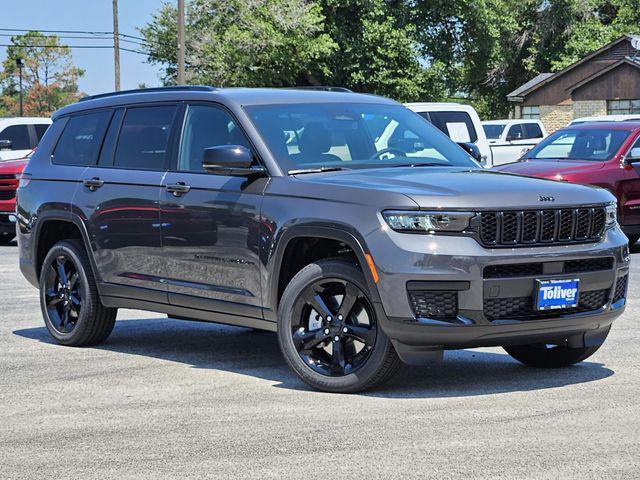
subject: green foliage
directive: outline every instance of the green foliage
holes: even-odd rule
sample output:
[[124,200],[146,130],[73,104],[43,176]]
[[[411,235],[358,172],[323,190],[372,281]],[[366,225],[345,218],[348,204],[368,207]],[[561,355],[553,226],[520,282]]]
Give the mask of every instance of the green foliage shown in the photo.
[[2,88],[2,98],[0,104],[0,113],[10,115],[17,115],[19,111],[18,69],[15,62],[19,58],[24,61],[23,76],[24,106],[24,115],[47,116],[57,109],[78,99],[80,95],[78,91],[77,80],[84,74],[83,70],[73,67],[70,49],[60,44],[59,39],[55,36],[46,36],[36,31],[31,31],[25,34],[11,37],[11,46],[7,47],[7,56],[3,62],[0,74],[0,84]]
[[[400,101],[439,101],[450,97],[465,98],[475,106],[483,118],[505,117],[510,111],[507,94],[539,73],[559,70],[623,34],[640,32],[640,9],[637,0],[248,0],[190,0],[187,13],[187,69],[189,82],[236,86],[339,85],[358,91],[390,96]],[[172,2],[166,4],[141,32],[148,43],[149,61],[163,65],[165,83],[174,83],[176,68],[176,12]]]
[[[329,73],[323,60],[335,49],[335,44],[323,30],[323,18],[317,5],[301,0],[194,0],[189,3],[186,26],[187,73],[189,82],[225,86],[287,86],[313,83],[314,79],[326,77]],[[148,43],[149,61],[165,65],[163,81],[167,84],[175,83],[177,31],[175,7],[168,2],[141,32]]]

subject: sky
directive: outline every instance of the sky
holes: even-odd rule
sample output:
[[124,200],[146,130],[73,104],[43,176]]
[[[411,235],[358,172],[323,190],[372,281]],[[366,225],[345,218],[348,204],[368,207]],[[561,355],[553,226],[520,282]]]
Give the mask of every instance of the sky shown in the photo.
[[[112,14],[112,0],[0,0],[5,7],[0,18],[0,28],[13,29],[56,30],[113,31]],[[114,90],[114,62],[112,49],[72,49],[73,61],[76,66],[85,70],[85,76],[78,81],[80,90],[90,95]],[[145,63],[146,56],[121,50],[121,89],[132,89],[143,83],[150,87],[160,85],[160,68]],[[145,25],[151,19],[151,15],[159,10],[163,4],[163,0],[118,0],[120,33],[139,36],[137,28]],[[70,45],[112,45],[112,41],[105,40],[63,39],[60,41]],[[6,58],[6,47],[0,47],[0,62]],[[0,44],[9,43],[9,37],[0,37]],[[140,48],[122,42],[121,47]]]

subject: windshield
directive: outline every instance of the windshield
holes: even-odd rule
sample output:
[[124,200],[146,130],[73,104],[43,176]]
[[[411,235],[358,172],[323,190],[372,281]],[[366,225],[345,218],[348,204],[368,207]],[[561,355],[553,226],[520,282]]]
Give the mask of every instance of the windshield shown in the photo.
[[324,104],[308,104],[253,106],[245,108],[279,164],[287,172],[306,169],[335,168],[374,168],[405,165],[420,165],[478,167],[468,154],[431,124],[406,108],[398,105],[328,103]]
[[506,126],[505,124],[488,124],[482,125],[487,139],[499,139]]
[[527,153],[523,158],[530,159],[555,159],[604,161],[609,160],[614,156],[631,132],[623,130],[589,129],[575,129],[567,128],[558,131],[548,137]]

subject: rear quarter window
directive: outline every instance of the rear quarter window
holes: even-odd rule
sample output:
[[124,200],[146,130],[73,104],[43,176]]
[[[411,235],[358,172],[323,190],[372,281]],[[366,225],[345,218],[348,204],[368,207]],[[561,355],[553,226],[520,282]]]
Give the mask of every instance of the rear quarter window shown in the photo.
[[53,163],[60,165],[74,165],[83,166],[95,164],[99,153],[100,149],[112,112],[111,110],[97,112],[77,115],[70,118],[67,123],[63,132],[54,150],[53,157]]
[[472,120],[469,114],[463,111],[434,111],[430,112],[417,112],[422,116],[429,121],[440,130],[456,142],[476,142],[478,139],[477,133]]

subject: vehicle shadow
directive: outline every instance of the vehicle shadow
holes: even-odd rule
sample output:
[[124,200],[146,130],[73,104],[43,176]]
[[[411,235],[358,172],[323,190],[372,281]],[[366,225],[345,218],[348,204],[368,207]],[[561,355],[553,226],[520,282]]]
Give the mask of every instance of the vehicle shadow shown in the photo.
[[[275,387],[299,390],[311,390],[290,371],[280,353],[275,333],[214,324],[157,318],[151,319],[119,320],[110,338],[99,349],[166,360],[190,365],[195,368],[221,370],[277,382]],[[366,396],[392,398],[429,398],[462,397],[544,389],[595,381],[611,376],[614,372],[600,363],[584,362],[571,368],[556,370],[531,369],[520,365],[506,354],[472,350],[445,352],[445,362],[425,367],[404,366],[394,379],[380,388],[362,394]],[[49,344],[55,343],[44,326],[13,331],[15,335]]]

